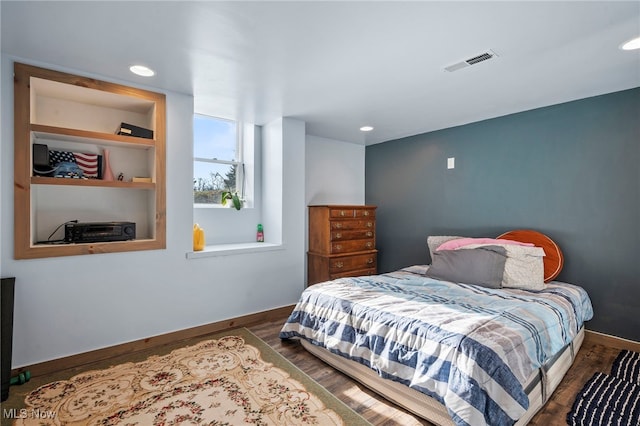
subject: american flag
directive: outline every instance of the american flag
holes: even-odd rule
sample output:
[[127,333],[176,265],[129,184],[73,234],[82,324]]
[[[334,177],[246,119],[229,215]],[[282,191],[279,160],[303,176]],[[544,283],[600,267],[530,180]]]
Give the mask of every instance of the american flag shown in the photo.
[[69,162],[78,164],[78,166],[83,172],[84,177],[100,179],[102,177],[101,166],[102,161],[101,155],[64,151],[58,151],[52,150],[50,153],[50,165],[53,167],[62,162]]

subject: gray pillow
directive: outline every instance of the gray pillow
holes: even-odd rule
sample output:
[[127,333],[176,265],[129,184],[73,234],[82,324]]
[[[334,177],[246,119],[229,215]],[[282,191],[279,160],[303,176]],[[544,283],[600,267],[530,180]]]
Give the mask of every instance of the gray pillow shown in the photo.
[[498,246],[483,246],[474,249],[458,250],[449,250],[435,251],[433,261],[425,276],[436,279],[460,283],[479,285],[490,288],[501,288],[503,277],[506,258],[506,248]]
[[428,236],[427,241],[428,249],[431,260],[433,262],[434,254],[438,247],[448,241],[456,239],[465,238],[460,236]]

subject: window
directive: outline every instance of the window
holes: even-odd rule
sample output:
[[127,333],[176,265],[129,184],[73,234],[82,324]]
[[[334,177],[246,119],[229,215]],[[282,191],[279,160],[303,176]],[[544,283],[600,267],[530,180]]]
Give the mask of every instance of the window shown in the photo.
[[196,114],[194,118],[194,169],[193,186],[194,204],[205,205],[221,205],[221,196],[224,191],[237,192],[244,199],[244,167],[242,155],[240,128],[236,122],[214,117]]

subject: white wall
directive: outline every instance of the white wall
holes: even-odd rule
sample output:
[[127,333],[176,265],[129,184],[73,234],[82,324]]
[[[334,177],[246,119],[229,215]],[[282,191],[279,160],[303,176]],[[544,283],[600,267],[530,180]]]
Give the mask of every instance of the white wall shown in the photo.
[[[186,260],[185,253],[192,250],[192,159],[191,154],[193,98],[184,94],[167,93],[167,250],[158,250],[17,261],[13,259],[13,128],[13,109],[12,58],[2,57],[0,82],[2,87],[2,126],[0,136],[0,188],[2,212],[0,227],[0,262],[3,276],[17,276],[16,287],[13,351],[13,367],[19,367],[156,335],[295,303],[304,286],[305,214],[305,145],[304,122],[283,118],[267,125],[280,130],[282,190],[281,206],[283,250]],[[265,209],[273,212],[268,202],[264,202]],[[57,68],[46,64],[34,63],[39,66]],[[62,70],[82,74],[76,70]],[[105,76],[91,76],[107,80]]]
[[262,152],[265,165],[262,171],[262,187],[266,194],[265,199],[268,200],[272,208],[263,212],[263,223],[265,231],[265,239],[274,243],[282,243],[282,239],[283,221],[281,220],[283,213],[284,189],[284,176],[282,172],[284,159],[282,146],[279,142],[283,137],[283,125],[282,120],[277,120],[263,127]]
[[[306,170],[305,175],[306,197],[306,205],[331,204],[365,204],[365,146],[347,142],[324,138],[311,135],[307,135],[306,142],[306,154],[305,158]],[[308,212],[305,212],[305,250],[308,250]],[[305,282],[307,270],[305,257]]]
[[365,146],[351,143],[308,135],[306,153],[306,201],[308,205],[319,204],[364,204],[365,198]]

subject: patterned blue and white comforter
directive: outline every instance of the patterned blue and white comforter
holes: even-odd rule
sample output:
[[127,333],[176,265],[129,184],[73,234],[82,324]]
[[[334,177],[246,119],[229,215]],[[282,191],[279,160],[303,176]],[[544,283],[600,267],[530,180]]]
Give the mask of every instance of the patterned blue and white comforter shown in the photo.
[[593,316],[591,303],[584,289],[567,283],[551,282],[541,292],[511,289],[492,289],[431,279],[407,270],[367,277],[344,278],[307,287],[280,334],[280,338],[303,338],[334,353],[361,363],[373,369],[382,377],[397,381],[437,399],[445,405],[456,425],[511,425],[528,409],[529,402],[523,386],[530,375],[573,339],[583,324]]

